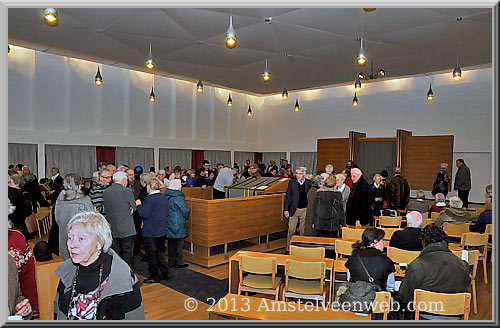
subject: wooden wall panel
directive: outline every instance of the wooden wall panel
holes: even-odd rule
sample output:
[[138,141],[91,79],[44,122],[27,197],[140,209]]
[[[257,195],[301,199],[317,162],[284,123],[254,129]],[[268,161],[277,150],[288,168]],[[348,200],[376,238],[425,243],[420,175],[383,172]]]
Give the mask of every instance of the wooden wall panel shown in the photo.
[[[432,186],[440,167],[440,163],[448,163],[448,174],[452,180],[451,174],[453,162],[453,149],[454,135],[443,135],[441,136],[406,136],[402,137],[402,176],[407,179],[412,190],[416,190],[421,189],[427,191],[432,190]],[[450,181],[449,186],[452,187],[452,181]]]
[[317,170],[323,170],[327,164],[332,164],[335,168],[338,171],[344,168],[347,160],[349,159],[349,138],[333,138],[329,139],[317,139]]
[[366,133],[351,131],[349,131],[349,159],[353,160],[357,159],[358,145],[358,141],[360,138],[364,138],[366,137]]

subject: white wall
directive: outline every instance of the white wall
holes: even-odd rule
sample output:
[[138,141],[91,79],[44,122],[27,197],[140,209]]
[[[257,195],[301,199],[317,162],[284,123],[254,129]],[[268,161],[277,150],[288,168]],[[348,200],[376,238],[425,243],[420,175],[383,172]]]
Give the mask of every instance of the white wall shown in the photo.
[[[148,101],[152,80],[151,74],[103,65],[101,70],[104,84],[98,88],[93,81],[98,65],[94,63],[11,46],[9,57],[9,132],[8,141],[39,144],[39,164],[44,165],[44,145],[48,143],[89,145],[153,147],[158,158],[158,148],[217,149],[221,150],[305,152],[316,151],[316,138],[348,137],[349,130],[365,132],[368,137],[394,136],[397,128],[413,131],[413,135],[454,134],[454,158],[464,158],[471,169],[472,181],[471,201],[484,201],[484,186],[492,181],[492,68],[464,71],[462,81],[454,82],[449,73],[432,76],[435,101],[430,102],[425,99],[430,77],[419,77],[363,83],[362,90],[358,93],[359,105],[355,110],[351,104],[354,91],[352,85],[334,87],[311,91],[291,92],[288,101],[283,101],[280,96],[257,97],[231,92],[233,107],[226,109],[227,90],[205,86],[203,95],[195,93],[195,84],[155,75],[155,92],[157,99],[154,104]],[[293,113],[293,106],[297,97],[302,111]],[[246,113],[249,103],[252,108],[253,116],[249,118]],[[44,167],[39,167],[39,172],[44,172]]]

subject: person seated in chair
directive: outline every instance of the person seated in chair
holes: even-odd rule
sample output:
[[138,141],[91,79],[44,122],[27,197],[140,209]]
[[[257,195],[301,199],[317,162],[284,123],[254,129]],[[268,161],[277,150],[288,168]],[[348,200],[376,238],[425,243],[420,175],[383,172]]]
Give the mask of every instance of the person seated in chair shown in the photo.
[[449,198],[450,204],[450,208],[444,208],[435,222],[436,225],[442,227],[444,224],[444,222],[450,222],[456,224],[460,224],[469,222],[471,218],[471,214],[467,211],[462,209],[463,203],[459,197],[455,196]]
[[416,211],[412,211],[406,215],[407,221],[407,227],[403,230],[399,231],[395,231],[391,238],[389,246],[394,247],[405,250],[412,251],[421,251],[423,248],[421,236],[421,231],[422,217],[421,213]]
[[425,201],[425,193],[423,190],[419,190],[416,195],[416,199],[410,199],[410,200],[407,207],[408,211],[417,211],[421,213],[425,213],[428,212],[429,208]]

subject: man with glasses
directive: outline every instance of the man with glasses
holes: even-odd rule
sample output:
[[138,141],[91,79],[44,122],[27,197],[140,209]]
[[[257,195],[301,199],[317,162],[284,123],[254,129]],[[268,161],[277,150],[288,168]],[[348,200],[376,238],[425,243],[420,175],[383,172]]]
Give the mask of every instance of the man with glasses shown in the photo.
[[98,179],[96,183],[92,187],[89,195],[91,199],[92,203],[97,211],[103,215],[105,215],[104,203],[103,194],[104,190],[109,186],[112,176],[112,172],[105,168],[100,171]]
[[300,167],[296,169],[296,178],[290,179],[287,189],[286,196],[284,202],[284,216],[289,219],[289,223],[287,239],[287,245],[286,249],[288,253],[289,251],[291,239],[295,232],[298,222],[299,226],[300,235],[304,235],[305,227],[305,222],[308,203],[307,198],[307,194],[312,186],[312,182],[305,178],[306,171],[306,167]]

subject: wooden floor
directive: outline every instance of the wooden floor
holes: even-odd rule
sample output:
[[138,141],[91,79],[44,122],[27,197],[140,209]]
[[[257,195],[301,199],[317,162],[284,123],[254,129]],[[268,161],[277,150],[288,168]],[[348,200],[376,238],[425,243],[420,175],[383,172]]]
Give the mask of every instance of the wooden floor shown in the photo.
[[[193,301],[187,301],[190,297],[160,284],[143,284],[141,290],[145,311],[145,316],[146,320],[208,320],[209,316],[207,310],[210,308],[208,304],[198,301],[196,303],[196,309],[190,311],[186,310],[185,302],[188,302],[188,307],[193,305]],[[488,263],[488,284],[484,285],[482,263],[478,269],[476,280],[477,291],[478,315],[474,314],[471,307],[470,320],[492,320],[492,283],[493,277],[491,263]],[[224,264],[211,268],[207,268],[194,264],[190,264],[189,269],[205,274],[218,279],[223,279],[228,278],[228,264]],[[273,252],[274,253],[284,253],[284,248]],[[138,279],[142,281],[144,277],[138,275]],[[47,236],[43,236],[41,240],[47,240]],[[36,243],[39,239],[37,235],[34,241]]]

